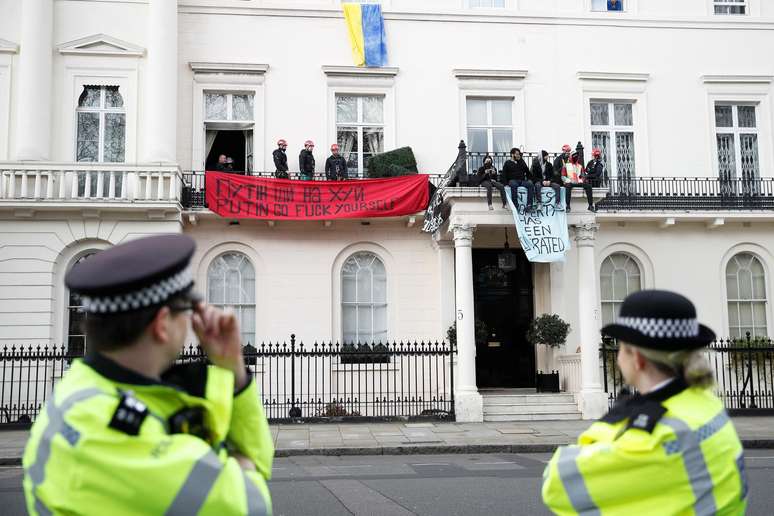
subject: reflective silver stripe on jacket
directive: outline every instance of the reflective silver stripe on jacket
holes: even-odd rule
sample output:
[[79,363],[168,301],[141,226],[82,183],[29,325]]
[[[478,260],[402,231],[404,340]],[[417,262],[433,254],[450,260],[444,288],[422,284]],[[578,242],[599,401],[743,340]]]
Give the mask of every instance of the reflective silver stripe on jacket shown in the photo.
[[730,420],[724,410],[715,416],[707,423],[695,431],[691,430],[689,426],[683,421],[675,418],[662,418],[660,422],[672,428],[677,436],[676,440],[664,443],[664,447],[667,454],[681,453],[686,471],[695,497],[694,509],[697,516],[715,514],[716,510],[716,502],[713,491],[714,486],[701,449],[701,442],[707,439],[719,431]]
[[579,514],[591,516],[600,516],[600,510],[591,498],[583,477],[580,471],[576,460],[581,451],[581,447],[576,446],[561,447],[557,463],[559,476],[562,483],[573,507]]
[[43,503],[38,496],[37,489],[45,480],[45,470],[51,454],[51,442],[54,436],[61,432],[65,431],[65,437],[71,445],[77,442],[79,435],[76,430],[65,423],[64,416],[75,404],[101,394],[107,394],[96,388],[90,388],[71,393],[60,405],[56,405],[53,398],[46,404],[47,424],[39,441],[35,461],[27,472],[32,483],[32,491],[35,497],[35,510],[42,515],[47,515],[52,513]]
[[[216,454],[210,450],[197,461],[165,514],[169,516],[197,514],[203,506],[224,467]],[[264,516],[268,514],[263,497],[259,490],[243,472],[247,502],[248,516]]]

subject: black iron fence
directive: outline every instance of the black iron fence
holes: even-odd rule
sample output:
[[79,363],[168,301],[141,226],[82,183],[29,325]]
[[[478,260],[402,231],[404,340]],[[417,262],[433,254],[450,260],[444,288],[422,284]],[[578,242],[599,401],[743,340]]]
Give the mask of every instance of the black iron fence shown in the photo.
[[651,210],[706,210],[710,211],[729,210],[767,210],[774,209],[774,178],[728,178],[650,177],[644,178],[624,177],[606,178],[604,185],[608,190],[605,198],[596,204],[599,210],[612,211]]
[[[452,365],[453,348],[444,342],[414,342],[365,345],[313,344],[309,346],[297,343],[292,335],[289,343],[271,343],[258,346],[245,345],[244,355],[247,366],[259,384],[264,409],[270,421],[350,419],[406,419],[419,418],[454,419],[454,373]],[[36,418],[56,383],[79,355],[70,353],[62,346],[11,346],[0,351],[0,426],[27,426]],[[191,345],[184,348],[179,360],[185,362],[207,360],[201,348]]]
[[[774,414],[774,342],[767,338],[751,338],[749,332],[744,339],[721,339],[714,342],[705,350],[706,356],[715,373],[715,392],[719,396],[730,413]],[[603,387],[608,394],[609,402],[611,406],[624,384],[621,373],[616,364],[618,348],[616,342],[607,340],[600,347],[602,367]]]
[[[181,203],[184,208],[195,210],[207,208],[206,203],[206,171],[187,171],[182,174],[182,188]],[[255,171],[253,172],[233,172],[236,174],[262,178],[275,178],[274,172],[262,171]],[[438,186],[442,178],[442,174],[427,174],[430,182],[434,186]],[[326,181],[325,173],[315,173],[311,180],[316,181]],[[289,172],[289,179],[294,180],[298,180],[302,179],[298,172]],[[358,176],[353,176],[348,179],[355,181],[369,178]]]

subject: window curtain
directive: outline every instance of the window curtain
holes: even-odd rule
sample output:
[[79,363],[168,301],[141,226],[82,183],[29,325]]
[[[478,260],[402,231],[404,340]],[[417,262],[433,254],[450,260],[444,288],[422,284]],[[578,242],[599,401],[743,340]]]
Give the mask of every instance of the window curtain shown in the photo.
[[253,132],[252,128],[243,131],[245,139],[245,172],[253,172]]
[[340,140],[339,142],[340,148],[340,152],[343,156],[349,163],[351,152],[356,138],[356,134],[352,132],[340,132],[339,135]]
[[206,143],[205,156],[205,162],[211,151],[212,147],[217,136],[218,132],[217,130],[206,130],[206,138],[205,145]]

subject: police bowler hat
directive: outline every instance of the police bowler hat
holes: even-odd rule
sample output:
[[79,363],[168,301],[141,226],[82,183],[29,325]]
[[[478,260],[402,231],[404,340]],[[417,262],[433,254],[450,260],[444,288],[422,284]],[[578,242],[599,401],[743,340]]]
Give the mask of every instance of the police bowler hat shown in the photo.
[[602,333],[638,347],[662,351],[676,351],[697,349],[707,345],[716,338],[712,330],[698,322],[695,306],[688,298],[674,292],[662,290],[644,290],[629,295],[622,304],[617,321],[602,328]]

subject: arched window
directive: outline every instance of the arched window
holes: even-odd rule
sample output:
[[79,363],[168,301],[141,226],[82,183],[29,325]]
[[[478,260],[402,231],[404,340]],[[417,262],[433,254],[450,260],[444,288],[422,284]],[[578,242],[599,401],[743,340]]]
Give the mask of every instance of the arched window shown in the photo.
[[256,315],[255,298],[256,294],[255,271],[253,266],[246,255],[238,252],[228,252],[219,256],[210,264],[207,274],[207,299],[210,304],[223,308],[231,309],[236,315],[241,328],[243,345],[251,344],[255,346],[255,327]]
[[631,256],[625,253],[614,253],[607,257],[602,263],[600,275],[600,296],[603,325],[612,323],[617,319],[622,302],[629,294],[641,290],[641,272],[638,264]]
[[[67,346],[68,354],[75,356],[80,356],[85,353],[86,337],[84,323],[86,318],[86,314],[83,310],[83,304],[80,296],[72,292],[68,292],[67,319]],[[73,263],[73,266],[84,261],[94,254],[94,251],[89,251],[84,254]]]
[[344,264],[341,272],[342,312],[342,328],[343,340],[344,344],[357,343],[373,343],[386,342],[388,337],[387,314],[386,273],[383,262],[374,254],[370,252],[357,252],[348,258]]
[[730,337],[742,338],[746,336],[746,332],[750,332],[752,337],[767,337],[767,300],[765,271],[759,259],[750,253],[740,253],[731,258],[726,267],[726,284]]

